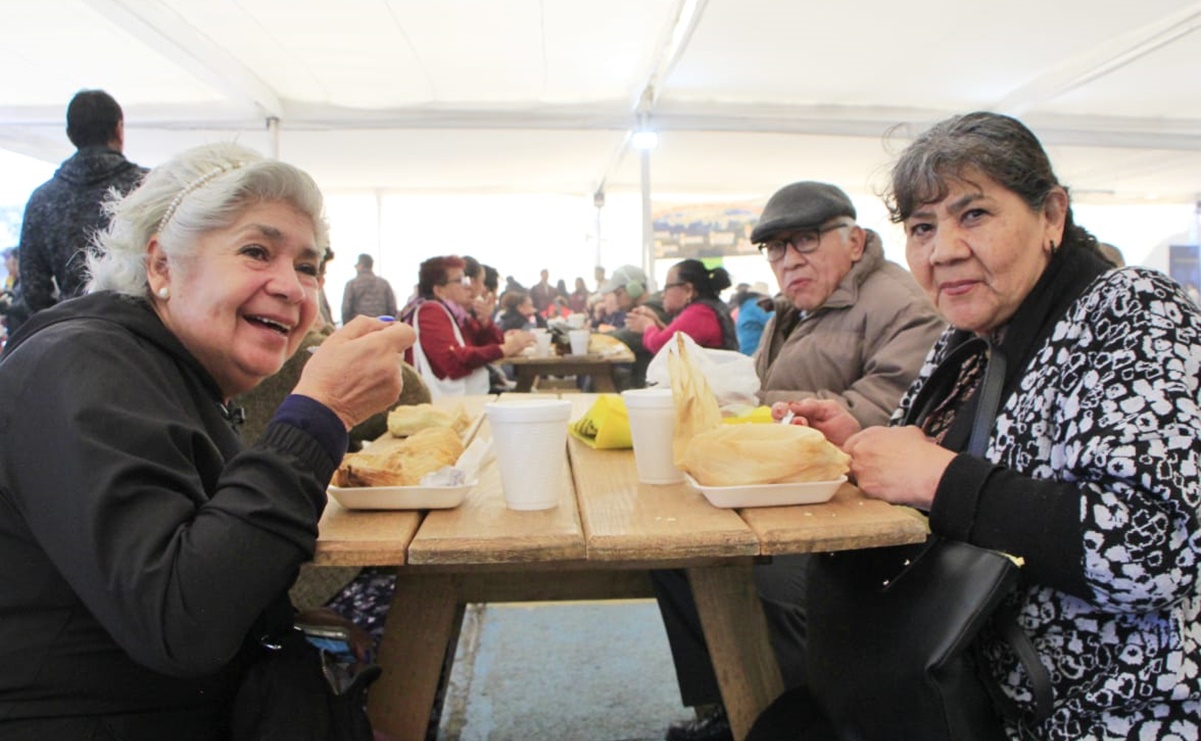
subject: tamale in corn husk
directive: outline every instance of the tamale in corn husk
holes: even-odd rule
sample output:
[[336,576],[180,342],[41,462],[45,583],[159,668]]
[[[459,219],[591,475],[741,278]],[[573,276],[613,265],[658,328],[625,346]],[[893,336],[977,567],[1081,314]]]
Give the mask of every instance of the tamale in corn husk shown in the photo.
[[837,447],[827,441],[820,431],[803,426],[778,424],[722,425],[718,401],[698,368],[689,358],[683,342],[677,344],[678,352],[668,357],[676,415],[673,448],[675,465],[704,486],[733,486],[834,480],[848,471],[850,458]]
[[827,441],[821,432],[812,428],[795,425],[770,424],[766,425],[721,426],[698,435],[690,441],[679,467],[704,486],[733,486],[834,480],[848,471],[849,456]]
[[380,439],[361,452],[346,455],[334,476],[333,485],[344,487],[416,486],[425,475],[446,466],[453,466],[464,450],[459,434],[449,427],[430,427],[415,433],[402,440]]
[[397,406],[387,414],[387,425],[389,433],[395,437],[407,437],[425,429],[436,427],[450,428],[461,435],[469,426],[470,419],[463,404],[458,404],[452,409],[440,408],[428,403]]

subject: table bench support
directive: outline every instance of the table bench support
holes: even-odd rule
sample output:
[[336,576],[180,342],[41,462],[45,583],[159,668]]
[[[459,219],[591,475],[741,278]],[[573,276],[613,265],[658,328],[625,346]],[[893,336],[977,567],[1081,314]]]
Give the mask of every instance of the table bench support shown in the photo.
[[403,568],[399,571],[377,662],[386,670],[369,692],[368,710],[374,728],[406,740],[424,740],[447,652],[454,652],[468,602],[509,602],[581,600],[634,599],[653,596],[646,570],[572,572],[569,577],[558,571],[530,572],[451,573]]
[[448,574],[408,575],[401,569],[386,622],[400,625],[397,630],[385,629],[379,650],[378,663],[388,668],[369,691],[368,711],[374,728],[402,739],[420,740],[425,738],[447,648],[458,634],[463,618],[463,609],[458,600],[460,576]]
[[783,692],[782,676],[770,643],[766,619],[760,607],[751,564],[737,566],[688,569],[688,574],[713,665],[735,739],[744,739],[758,715]]

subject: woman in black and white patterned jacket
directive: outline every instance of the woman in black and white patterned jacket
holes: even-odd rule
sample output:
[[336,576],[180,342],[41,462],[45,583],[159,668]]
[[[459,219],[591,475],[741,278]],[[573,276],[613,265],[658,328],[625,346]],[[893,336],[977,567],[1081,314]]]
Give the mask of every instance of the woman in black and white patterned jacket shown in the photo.
[[894,168],[889,204],[893,217],[905,227],[909,265],[949,325],[893,420],[895,426],[951,348],[970,336],[989,337],[1008,359],[1005,389],[985,459],[958,452],[969,424],[974,374],[961,371],[941,415],[936,409],[921,425],[862,429],[839,406],[820,402],[794,403],[792,409],[851,453],[858,486],[870,496],[927,510],[934,533],[1023,556],[1026,581],[1019,619],[1053,680],[1054,700],[1050,718],[1034,722],[1031,694],[1016,663],[999,647],[984,646],[989,671],[1028,714],[1005,728],[1011,739],[1196,739],[1201,737],[1201,469],[1201,315],[1179,286],[1160,273],[1138,268],[1112,269],[1097,253],[1095,239],[1073,222],[1069,199],[1035,136],[1012,117],[976,112],[941,122],[910,144]]

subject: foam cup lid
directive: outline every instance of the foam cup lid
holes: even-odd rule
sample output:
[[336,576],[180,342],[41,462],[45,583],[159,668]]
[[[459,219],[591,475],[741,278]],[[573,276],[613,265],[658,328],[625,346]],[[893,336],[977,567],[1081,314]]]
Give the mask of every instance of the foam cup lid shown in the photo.
[[522,422],[567,421],[570,415],[572,405],[570,401],[557,399],[531,399],[523,400],[491,402],[484,405],[484,410],[490,420],[505,422]]
[[672,390],[667,388],[648,388],[623,391],[621,395],[627,407],[670,407],[674,405]]

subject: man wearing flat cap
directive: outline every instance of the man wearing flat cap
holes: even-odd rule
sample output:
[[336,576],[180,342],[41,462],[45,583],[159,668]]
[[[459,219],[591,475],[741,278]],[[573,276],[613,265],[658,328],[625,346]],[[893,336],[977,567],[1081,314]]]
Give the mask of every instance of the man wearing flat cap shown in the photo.
[[[750,237],[773,269],[781,291],[754,357],[764,404],[809,398],[832,399],[844,405],[863,427],[885,424],[945,326],[909,272],[884,258],[880,236],[857,225],[854,204],[841,189],[823,182],[798,182],[783,187],[770,198]],[[684,572],[654,572],[653,582],[669,638],[684,704],[698,708],[697,719],[672,726],[666,737],[671,741],[719,741],[732,737]],[[755,568],[755,578],[785,684],[790,688],[805,683],[806,621],[803,603],[807,556],[784,556]]]
[[810,398],[834,399],[842,403],[863,427],[885,424],[945,325],[908,271],[884,258],[880,236],[855,224],[856,210],[844,192],[831,184],[798,181],[781,189],[769,199],[751,237],[771,266],[783,295],[776,299],[774,318],[765,329],[755,360],[761,383],[760,399],[766,404]]
[[[603,295],[612,294],[618,311],[623,317],[630,313],[645,313],[652,314],[665,323],[669,316],[663,307],[661,295],[651,293],[651,285],[645,272],[639,267],[632,265],[623,265],[614,271],[611,278],[600,285],[597,292]],[[615,368],[615,381],[620,389],[646,387],[646,372],[654,355],[642,345],[642,334],[623,327],[609,333],[627,345],[634,354],[635,360],[627,369],[621,367]]]

